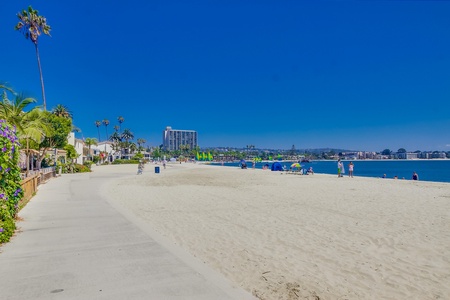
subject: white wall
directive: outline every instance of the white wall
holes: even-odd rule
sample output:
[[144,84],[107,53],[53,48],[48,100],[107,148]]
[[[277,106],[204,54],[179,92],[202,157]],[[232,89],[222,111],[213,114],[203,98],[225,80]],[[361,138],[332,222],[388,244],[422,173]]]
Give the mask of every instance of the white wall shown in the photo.
[[68,144],[73,145],[77,153],[78,154],[79,154],[78,158],[76,159],[76,163],[81,164],[84,162],[85,158],[83,155],[84,141],[83,141],[80,139],[76,139],[75,136],[74,132],[70,132],[68,138]]

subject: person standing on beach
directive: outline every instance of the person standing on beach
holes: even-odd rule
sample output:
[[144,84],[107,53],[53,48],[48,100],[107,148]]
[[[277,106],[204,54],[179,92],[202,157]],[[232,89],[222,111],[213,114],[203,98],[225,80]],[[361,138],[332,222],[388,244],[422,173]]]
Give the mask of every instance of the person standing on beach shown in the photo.
[[419,180],[419,178],[418,174],[414,171],[412,176],[412,180]]
[[348,167],[349,173],[349,177],[352,177],[353,179],[353,172],[354,166],[353,162],[350,162]]
[[337,164],[338,170],[338,177],[342,177],[342,171],[343,165],[340,159],[338,159],[338,166]]

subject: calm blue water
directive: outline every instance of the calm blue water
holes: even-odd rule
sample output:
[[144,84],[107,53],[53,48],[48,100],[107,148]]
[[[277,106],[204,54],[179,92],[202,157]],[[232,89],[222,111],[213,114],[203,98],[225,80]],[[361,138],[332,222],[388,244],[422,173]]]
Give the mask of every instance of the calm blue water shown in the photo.
[[[397,175],[399,179],[411,179],[413,171],[417,172],[421,181],[450,182],[450,160],[386,160],[364,161],[354,160],[354,176],[375,177],[382,177],[385,173],[387,178],[392,178]],[[309,163],[301,163],[306,168],[313,167],[314,172],[326,174],[337,174],[337,161],[312,161]],[[350,161],[344,161],[345,171],[345,176],[348,176],[348,165]],[[229,166],[238,167],[239,163],[225,163],[224,166]],[[280,162],[289,169],[292,162]],[[257,163],[255,167],[261,169],[265,163]],[[247,164],[250,169],[252,166],[251,162]],[[222,165],[219,163],[214,163],[214,165]],[[273,165],[269,162],[269,166]]]

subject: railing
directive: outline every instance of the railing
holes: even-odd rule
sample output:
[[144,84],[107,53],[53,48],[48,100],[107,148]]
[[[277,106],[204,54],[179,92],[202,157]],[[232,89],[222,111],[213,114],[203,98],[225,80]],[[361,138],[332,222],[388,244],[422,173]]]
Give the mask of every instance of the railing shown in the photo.
[[39,184],[44,183],[48,180],[53,177],[56,177],[56,167],[47,167],[49,168],[44,168],[39,171],[41,171],[40,174],[41,176]]
[[27,173],[21,173],[22,180],[26,180],[25,179],[30,177],[34,177],[40,174],[40,170],[30,170],[32,171],[27,171]]
[[19,205],[20,208],[24,207],[33,196],[36,193],[38,185],[38,179],[40,176],[39,174],[34,176],[25,178],[21,183],[22,189],[24,192],[23,198],[20,200]]
[[24,195],[19,204],[20,209],[26,205],[26,204],[32,197],[36,192],[39,185],[44,183],[53,177],[56,177],[56,167],[49,167],[38,170],[30,171],[26,174],[22,174],[22,181],[21,185],[24,192]]

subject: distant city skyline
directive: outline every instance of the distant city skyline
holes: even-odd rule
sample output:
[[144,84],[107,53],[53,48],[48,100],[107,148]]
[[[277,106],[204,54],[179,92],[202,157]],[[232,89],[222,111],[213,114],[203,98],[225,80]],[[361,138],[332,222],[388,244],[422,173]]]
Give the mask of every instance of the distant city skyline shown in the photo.
[[[450,151],[450,34],[450,1],[248,1],[242,2],[180,1],[135,1],[126,5],[118,1],[79,1],[68,4],[60,1],[17,1],[2,2],[0,13],[0,33],[3,45],[0,57],[0,82],[8,84],[17,91],[36,98],[42,104],[39,76],[33,45],[14,29],[17,13],[31,5],[47,18],[52,37],[40,36],[39,45],[48,109],[63,103],[74,115],[74,124],[82,130],[76,138],[98,137],[95,121],[109,119],[108,133],[112,133],[118,117],[123,116],[122,130],[126,128],[147,141],[146,146],[160,146],[161,132],[167,126],[177,129],[197,131],[199,147],[244,147],[249,143],[259,148],[288,149],[294,145],[298,148],[336,148],[371,151],[405,148],[409,151]],[[103,141],[106,133],[103,125],[100,132]]]

